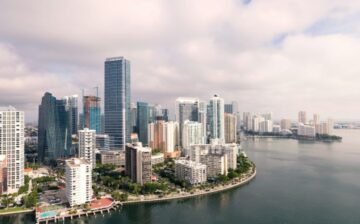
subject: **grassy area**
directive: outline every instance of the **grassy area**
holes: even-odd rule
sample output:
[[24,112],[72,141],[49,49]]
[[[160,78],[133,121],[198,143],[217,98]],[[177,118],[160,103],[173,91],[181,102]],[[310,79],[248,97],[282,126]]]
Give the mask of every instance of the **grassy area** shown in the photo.
[[14,208],[0,209],[0,215],[5,214],[13,213],[17,213],[31,211],[33,210],[27,208],[21,207],[12,207]]

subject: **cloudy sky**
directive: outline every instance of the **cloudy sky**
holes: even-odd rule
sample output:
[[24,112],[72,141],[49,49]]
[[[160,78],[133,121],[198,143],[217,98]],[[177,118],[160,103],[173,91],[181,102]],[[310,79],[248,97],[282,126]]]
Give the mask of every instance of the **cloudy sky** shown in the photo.
[[331,117],[338,119],[360,119],[360,1],[352,0],[224,0],[138,1],[134,0],[100,1],[0,1],[0,105],[13,105],[26,112],[27,121],[37,120],[37,107],[45,91],[51,92],[58,97],[81,93],[81,89],[100,86],[101,96],[103,92],[103,69],[105,57],[124,56],[131,61],[132,101],[145,101],[161,104],[172,109],[177,96],[195,96],[206,100],[217,93],[228,101],[237,100],[241,111],[263,112],[272,110],[276,118],[286,117],[295,118],[298,110],[321,113],[322,118]]

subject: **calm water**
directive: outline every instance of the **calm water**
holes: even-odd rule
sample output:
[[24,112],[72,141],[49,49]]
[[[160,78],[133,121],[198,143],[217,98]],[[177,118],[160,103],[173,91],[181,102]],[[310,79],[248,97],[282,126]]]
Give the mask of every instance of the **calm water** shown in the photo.
[[[124,207],[122,211],[108,215],[76,220],[71,223],[98,223],[111,224],[115,223],[138,224],[172,224],[195,223],[199,224],[218,223],[269,223],[273,224],[290,223],[322,223],[326,224],[337,223],[360,223],[360,130],[341,130],[336,133],[343,136],[343,143],[313,143],[299,142],[295,140],[273,139],[249,140],[243,144],[246,153],[257,165],[258,175],[250,184],[228,192],[198,198],[154,204],[133,205]],[[29,215],[23,216],[0,218],[0,223],[33,223],[33,219]]]

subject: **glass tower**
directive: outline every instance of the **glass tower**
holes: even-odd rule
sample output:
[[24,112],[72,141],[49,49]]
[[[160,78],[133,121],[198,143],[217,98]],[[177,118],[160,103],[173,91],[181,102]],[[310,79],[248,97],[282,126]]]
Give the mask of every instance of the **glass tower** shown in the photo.
[[67,110],[65,100],[58,100],[50,93],[45,93],[42,99],[41,105],[39,107],[38,142],[38,157],[40,161],[45,163],[70,155],[71,145],[72,145],[71,132],[71,128],[69,120],[71,120],[71,113]]
[[143,145],[147,145],[148,143],[148,131],[149,115],[148,117],[149,110],[148,103],[142,102],[137,102],[137,130],[139,141],[143,143]]
[[123,57],[107,58],[105,64],[105,92],[104,96],[105,114],[105,133],[109,135],[110,139],[110,146],[114,149],[125,149],[126,143],[131,143],[131,113],[130,70],[130,62]]
[[96,96],[83,96],[83,107],[82,128],[88,128],[96,131],[96,135],[101,133],[101,115],[100,98]]

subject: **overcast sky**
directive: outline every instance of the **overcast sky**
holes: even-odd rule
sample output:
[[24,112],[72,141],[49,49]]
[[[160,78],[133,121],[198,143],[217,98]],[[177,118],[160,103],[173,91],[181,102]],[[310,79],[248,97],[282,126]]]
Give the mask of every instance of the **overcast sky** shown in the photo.
[[81,93],[81,88],[91,88],[98,85],[103,96],[104,62],[106,57],[123,56],[131,61],[131,78],[132,102],[143,101],[161,104],[172,109],[177,96],[193,96],[207,100],[214,94],[218,94],[228,101],[238,101],[240,111],[260,112],[273,111],[276,118],[296,118],[298,109],[321,113],[322,119],[329,117],[336,119],[360,119],[360,1],[354,0],[239,0],[235,1],[225,0],[138,1],[134,0],[124,1],[28,1],[0,0],[0,105],[13,105],[19,109],[24,110],[28,121],[37,120],[38,106],[45,91],[49,91],[57,97]]

